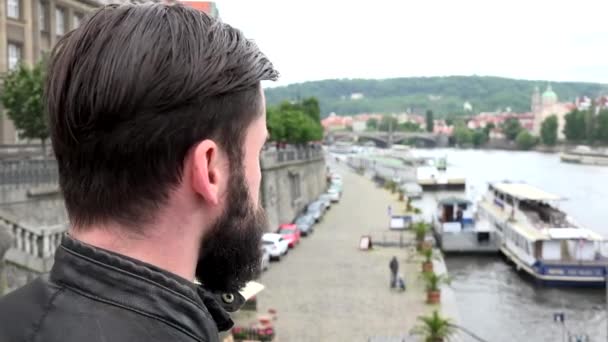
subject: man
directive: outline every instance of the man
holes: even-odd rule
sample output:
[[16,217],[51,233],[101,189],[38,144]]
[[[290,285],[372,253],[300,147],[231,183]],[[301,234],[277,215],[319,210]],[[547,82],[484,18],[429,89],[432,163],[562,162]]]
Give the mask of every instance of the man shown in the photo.
[[398,259],[394,256],[393,256],[389,264],[389,268],[391,273],[390,286],[391,288],[395,288],[397,281],[397,275],[399,267]]
[[226,309],[235,310],[244,300],[237,293],[260,269],[260,239],[266,224],[258,199],[261,176],[259,157],[267,136],[264,99],[259,81],[276,79],[278,75],[269,61],[242,33],[194,9],[178,5],[150,4],[109,5],[96,12],[79,27],[62,38],[52,53],[47,82],[47,104],[52,142],[58,165],[60,184],[70,221],[70,229],[57,251],[51,272],[0,300],[0,341],[113,341],[218,341],[218,332],[233,326]]

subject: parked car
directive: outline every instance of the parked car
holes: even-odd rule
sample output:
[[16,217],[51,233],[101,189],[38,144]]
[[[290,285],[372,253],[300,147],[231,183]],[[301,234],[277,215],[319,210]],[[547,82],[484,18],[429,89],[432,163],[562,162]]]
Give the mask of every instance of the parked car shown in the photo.
[[308,236],[308,235],[313,233],[314,231],[314,226],[315,220],[313,216],[309,214],[305,214],[300,216],[294,222],[297,227],[300,231],[302,236]]
[[310,203],[307,208],[307,212],[306,213],[312,215],[315,220],[315,222],[319,222],[321,219],[324,213],[325,209],[325,204],[321,201],[317,201]]
[[265,233],[262,238],[263,246],[268,250],[271,259],[279,261],[281,257],[287,253],[289,248],[288,243],[280,234],[272,233]]
[[261,260],[261,270],[264,271],[268,269],[269,268],[270,260],[270,253],[268,249],[264,246],[261,247],[263,254]]
[[324,202],[326,209],[331,209],[332,197],[330,194],[326,193],[323,194],[319,196],[319,200]]
[[341,195],[340,191],[336,188],[330,188],[327,193],[327,194],[331,200],[331,202],[339,202]]
[[279,231],[278,233],[287,241],[290,248],[294,248],[300,241],[301,234],[296,224],[291,223],[289,224],[283,224],[279,227]]

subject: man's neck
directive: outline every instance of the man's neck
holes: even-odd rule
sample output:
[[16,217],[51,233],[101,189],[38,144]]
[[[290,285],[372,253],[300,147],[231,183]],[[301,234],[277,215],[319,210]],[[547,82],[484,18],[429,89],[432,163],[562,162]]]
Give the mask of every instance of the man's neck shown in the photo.
[[94,226],[83,229],[71,229],[70,234],[73,238],[90,245],[107,250],[145,262],[175,274],[190,281],[194,280],[198,251],[197,246],[192,244],[193,239],[189,242],[183,238],[188,234],[181,234],[174,232],[169,236],[163,228],[156,227],[144,236],[139,234],[129,232],[129,228],[117,226],[108,226],[98,227]]

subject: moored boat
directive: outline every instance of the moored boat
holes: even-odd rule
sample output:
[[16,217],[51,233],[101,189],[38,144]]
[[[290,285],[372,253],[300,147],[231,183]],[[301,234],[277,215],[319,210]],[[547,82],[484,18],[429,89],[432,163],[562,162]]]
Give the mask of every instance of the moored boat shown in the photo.
[[560,156],[561,162],[572,163],[584,164],[591,165],[597,165],[608,166],[608,149],[593,149],[587,146],[577,146],[576,148],[563,152]]
[[465,198],[453,197],[438,200],[438,208],[433,220],[433,231],[438,244],[442,251],[446,253],[499,253],[499,241],[495,228],[486,220],[480,218],[476,213],[473,203]]
[[525,183],[500,182],[490,184],[487,192],[477,206],[481,215],[487,217],[495,227],[500,240],[500,250],[515,266],[517,270],[522,270],[531,276],[539,283],[550,285],[585,286],[605,286],[608,263],[608,259],[605,253],[605,239],[594,231],[580,226],[569,216],[557,207],[557,203],[564,199],[559,196],[549,193]]

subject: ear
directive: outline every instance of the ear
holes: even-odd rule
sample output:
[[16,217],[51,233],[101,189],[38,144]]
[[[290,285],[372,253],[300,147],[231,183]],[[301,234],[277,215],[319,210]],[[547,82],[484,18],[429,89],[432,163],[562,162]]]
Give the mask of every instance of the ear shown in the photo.
[[215,142],[211,140],[204,140],[194,147],[192,159],[191,173],[192,184],[193,190],[201,196],[207,202],[212,205],[217,205],[219,202],[222,177],[222,172],[220,160],[220,152]]

